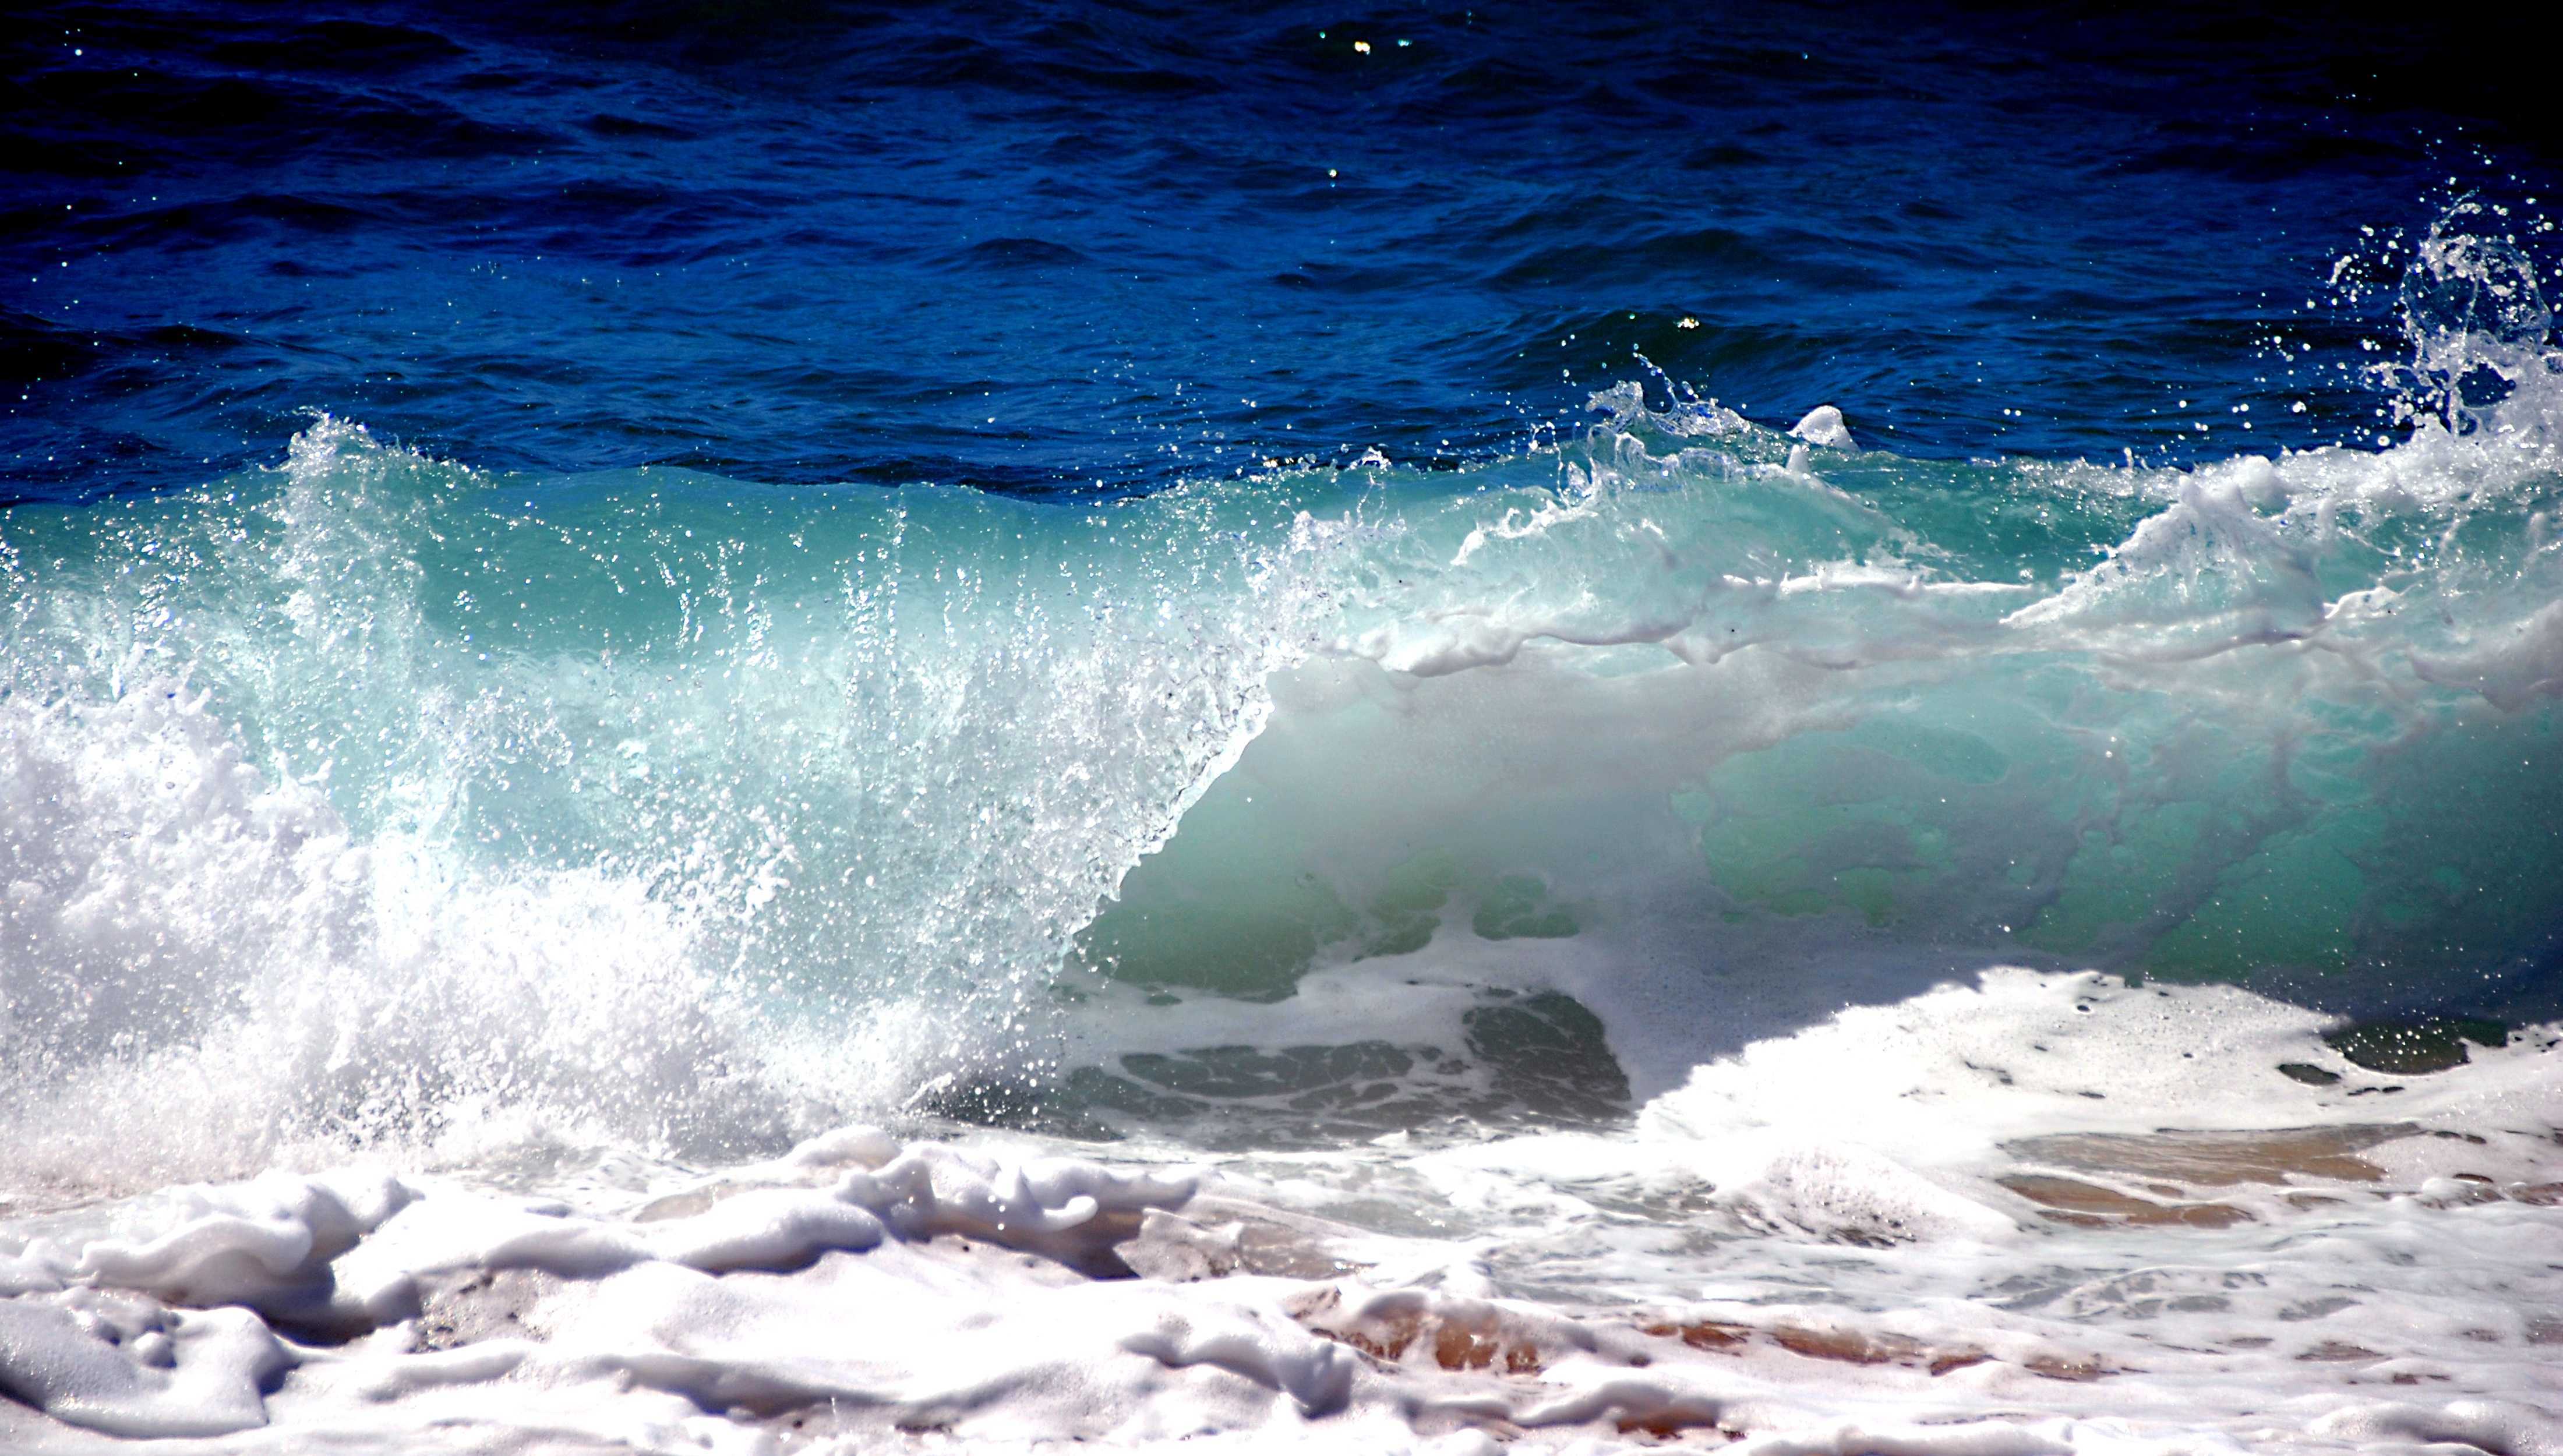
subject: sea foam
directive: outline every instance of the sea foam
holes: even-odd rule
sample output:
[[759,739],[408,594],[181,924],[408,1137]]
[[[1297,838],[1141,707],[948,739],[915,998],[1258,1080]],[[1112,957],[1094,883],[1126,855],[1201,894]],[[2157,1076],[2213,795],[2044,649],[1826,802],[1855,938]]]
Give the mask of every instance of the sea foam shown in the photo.
[[526,1451],[620,1442],[736,1451],[1094,1442],[1114,1450],[1249,1437],[1263,1449],[1616,1450],[1694,1433],[1770,1451],[2117,1451],[2406,1449],[2447,1441],[2531,1453],[2563,1448],[2543,1375],[2557,1184],[2551,1182],[2558,1034],[2551,1026],[2423,1083],[2343,1068],[2322,1088],[2279,1074],[2270,1058],[2323,1058],[2316,1017],[2228,989],[2174,991],[2019,970],[1856,1013],[1707,1066],[1621,1137],[1574,1134],[1171,1164],[1137,1146],[1104,1163],[1016,1136],[970,1151],[845,1128],[770,1161],[619,1190],[518,1191],[364,1168],[185,1189],[19,1222],[0,1237],[0,1434],[30,1449],[85,1449],[76,1434],[228,1436],[224,1449],[291,1449],[317,1431],[371,1450],[430,1438]]

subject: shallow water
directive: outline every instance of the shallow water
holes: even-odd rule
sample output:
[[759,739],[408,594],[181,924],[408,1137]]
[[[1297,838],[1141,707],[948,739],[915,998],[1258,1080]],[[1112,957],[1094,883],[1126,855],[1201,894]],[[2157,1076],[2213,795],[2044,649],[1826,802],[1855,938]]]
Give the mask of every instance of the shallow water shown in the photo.
[[2552,336],[2546,146],[2532,106],[2491,82],[2457,99],[2423,76],[2454,41],[2428,24],[1797,12],[1301,16],[1044,10],[997,22],[788,6],[505,18],[413,7],[291,22],[225,8],[59,7],[13,22],[9,352],[20,395],[0,435],[0,1446],[56,1449],[853,1450],[1189,1443],[1459,1452],[1747,1440],[1768,1451],[2563,1450],[2550,1374],[2563,1163],[2562,800],[2563,355]]

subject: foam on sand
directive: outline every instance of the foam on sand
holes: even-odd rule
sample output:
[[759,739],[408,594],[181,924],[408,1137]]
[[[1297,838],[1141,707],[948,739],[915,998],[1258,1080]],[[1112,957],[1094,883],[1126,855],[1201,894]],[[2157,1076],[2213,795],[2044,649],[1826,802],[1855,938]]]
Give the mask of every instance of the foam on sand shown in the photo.
[[[2322,1019],[2228,989],[2178,990],[2014,971],[1866,1009],[1706,1065],[1624,1134],[1553,1134],[1444,1147],[1376,1146],[1169,1165],[1139,1146],[1107,1165],[1016,1137],[958,1146],[848,1128],[771,1161],[623,1187],[517,1191],[363,1168],[191,1187],[0,1225],[0,1439],[23,1450],[89,1450],[99,1436],[191,1438],[218,1450],[906,1450],[949,1437],[986,1449],[1249,1442],[1257,1449],[1594,1450],[1708,1438],[1767,1452],[2079,1452],[2403,1449],[2453,1441],[2510,1453],[2563,1451],[2547,1373],[2558,1341],[2553,1253],[2563,1235],[2555,1030],[2514,1035],[2457,1069],[2395,1078],[2359,1069],[2321,1043]],[[2276,1070],[2317,1060],[2340,1080],[2315,1086]],[[2157,1217],[2142,1209],[2210,1207],[2230,1217]]]

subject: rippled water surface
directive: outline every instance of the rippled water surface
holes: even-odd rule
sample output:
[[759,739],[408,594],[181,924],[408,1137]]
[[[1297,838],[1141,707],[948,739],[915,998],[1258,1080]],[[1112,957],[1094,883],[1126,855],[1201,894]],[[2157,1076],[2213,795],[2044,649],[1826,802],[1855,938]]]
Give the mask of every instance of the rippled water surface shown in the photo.
[[1151,489],[1182,477],[1382,449],[1395,459],[1456,461],[1510,452],[1612,380],[1665,375],[1779,424],[1831,400],[1873,442],[1907,454],[2185,457],[2370,437],[2378,397],[2358,373],[2392,337],[2390,286],[2340,298],[2333,264],[2367,235],[2418,232],[2450,191],[2536,194],[2551,120],[2533,89],[2471,62],[2487,40],[2400,12],[2346,19],[1969,8],[1021,6],[982,16],[932,7],[669,1],[558,9],[390,4],[295,13],[221,4],[19,6],[0,30],[0,338],[10,387],[0,423],[0,493],[59,497],[195,482],[244,461],[268,461],[314,408],[486,468],[583,469],[672,462],[768,482],[930,481],[1028,491]]

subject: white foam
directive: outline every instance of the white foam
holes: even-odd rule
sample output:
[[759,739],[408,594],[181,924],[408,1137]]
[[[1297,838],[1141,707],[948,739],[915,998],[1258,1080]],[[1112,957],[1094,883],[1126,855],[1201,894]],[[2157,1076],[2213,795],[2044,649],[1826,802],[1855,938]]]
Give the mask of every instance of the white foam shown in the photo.
[[1846,449],[1854,448],[1854,441],[1840,408],[1830,405],[1819,405],[1810,411],[1789,430],[1789,435],[1818,447]]
[[[1437,1452],[1627,1450],[1653,1432],[1714,1432],[1759,1452],[2132,1453],[2262,1450],[2563,1450],[2547,1369],[2563,1213],[2551,1185],[2563,1030],[2542,1028],[2452,1071],[2388,1079],[2343,1063],[2317,1039],[2320,1018],[2227,989],[2129,988],[2108,978],[2006,972],[1835,1019],[1705,1066],[1628,1131],[1225,1158],[1209,1169],[1058,1157],[1020,1135],[975,1151],[847,1128],[775,1160],[667,1184],[644,1205],[499,1192],[381,1171],[268,1178],[0,1226],[0,1439],[28,1451],[85,1449],[80,1432],[219,1438],[226,1449],[398,1448],[437,1435],[496,1450],[621,1442],[711,1450],[1101,1447]],[[2203,1134],[2335,1129],[2365,1163],[2311,1162],[2237,1183],[2183,1163],[2165,1124]],[[2236,1219],[2058,1222],[2005,1182],[2026,1173],[2083,1179],[2127,1197],[2237,1210]],[[2313,1087],[2276,1073],[2272,1057],[2326,1064],[2342,1080]],[[1119,1251],[1165,1278],[1119,1279]]]

